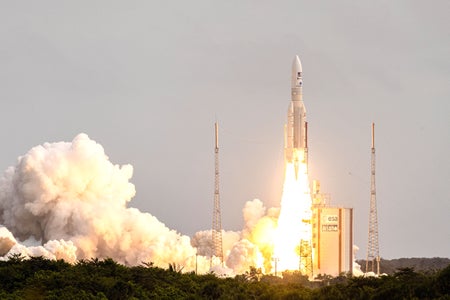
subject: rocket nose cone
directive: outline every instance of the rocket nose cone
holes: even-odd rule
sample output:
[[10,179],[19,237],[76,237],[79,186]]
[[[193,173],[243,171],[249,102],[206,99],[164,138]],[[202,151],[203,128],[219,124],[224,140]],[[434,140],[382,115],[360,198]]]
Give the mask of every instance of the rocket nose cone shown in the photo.
[[298,55],[296,55],[294,59],[292,67],[293,71],[296,70],[294,71],[302,72],[302,67],[301,62]]
[[292,69],[292,74],[291,87],[294,88],[300,88],[302,85],[302,68],[300,60],[298,56],[299,55],[296,55],[293,62]]

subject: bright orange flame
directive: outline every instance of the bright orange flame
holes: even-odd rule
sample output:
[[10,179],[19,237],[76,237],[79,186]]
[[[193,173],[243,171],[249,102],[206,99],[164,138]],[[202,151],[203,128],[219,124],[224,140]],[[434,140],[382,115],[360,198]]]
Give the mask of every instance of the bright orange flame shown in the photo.
[[307,164],[303,161],[298,162],[287,162],[286,165],[285,179],[281,204],[281,208],[274,240],[274,252],[273,256],[274,264],[274,268],[279,272],[286,270],[299,270],[304,274],[308,274],[304,264],[300,259],[300,243],[308,245],[311,250],[311,240],[312,236],[311,223],[312,212],[311,207],[312,204],[307,173]]

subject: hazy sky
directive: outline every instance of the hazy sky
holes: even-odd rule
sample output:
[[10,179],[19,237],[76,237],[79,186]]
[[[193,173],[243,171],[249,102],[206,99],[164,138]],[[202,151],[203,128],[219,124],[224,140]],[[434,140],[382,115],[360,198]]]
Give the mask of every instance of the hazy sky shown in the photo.
[[259,197],[268,207],[279,206],[283,179],[283,127],[290,98],[290,69],[294,55],[298,54],[302,62],[304,79],[303,91],[309,125],[310,177],[321,180],[322,191],[331,195],[332,204],[355,208],[355,244],[360,247],[358,258],[364,258],[366,253],[370,191],[370,123],[376,122],[377,174],[376,178],[381,256],[385,258],[450,256],[450,1],[76,1],[0,1],[0,169],[4,170],[32,147],[46,142],[69,141],[82,131],[102,145],[113,164],[133,164],[137,194],[130,205],[154,215],[169,227],[188,235],[211,227],[214,186],[214,120],[220,123],[220,155],[222,223],[226,230],[239,230],[243,227],[242,209],[246,201]]

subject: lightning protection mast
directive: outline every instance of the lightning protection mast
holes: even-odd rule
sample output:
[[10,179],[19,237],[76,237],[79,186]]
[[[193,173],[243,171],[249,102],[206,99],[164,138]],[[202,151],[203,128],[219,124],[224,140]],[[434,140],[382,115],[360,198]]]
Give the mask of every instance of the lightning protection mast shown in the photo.
[[373,272],[378,275],[380,274],[380,258],[379,254],[378,231],[377,208],[376,197],[375,174],[375,146],[374,129],[375,125],[372,122],[372,130],[371,165],[371,185],[370,202],[369,221],[368,242],[366,262],[366,272]]
[[219,258],[222,266],[223,266],[223,254],[222,237],[221,214],[220,200],[219,187],[219,157],[218,134],[218,124],[216,121],[215,126],[215,178],[214,201],[213,217],[212,232],[212,247],[211,266],[212,264],[213,256]]

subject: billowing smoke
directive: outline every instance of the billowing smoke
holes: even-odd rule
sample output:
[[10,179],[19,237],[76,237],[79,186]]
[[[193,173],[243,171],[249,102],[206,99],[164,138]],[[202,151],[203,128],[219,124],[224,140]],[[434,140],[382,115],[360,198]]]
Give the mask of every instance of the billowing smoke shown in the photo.
[[3,256],[7,254],[10,250],[17,242],[11,232],[4,227],[0,227],[0,256]]
[[[195,247],[198,255],[207,256],[211,256],[212,244],[212,234],[211,230],[207,230],[203,231],[200,231],[194,234],[191,241],[191,245]],[[229,231],[222,231],[222,237],[224,253],[224,257],[228,256],[228,252],[233,246],[236,243],[242,238],[239,232]]]
[[[244,228],[241,232],[223,231],[222,234],[225,266],[233,270],[234,274],[241,274],[249,271],[250,267],[255,267],[260,268],[264,272],[268,272],[271,270],[273,247],[273,237],[279,212],[279,208],[273,208],[267,209],[259,199],[255,199],[246,203],[243,209],[243,215],[245,224]],[[198,255],[210,256],[212,244],[211,230],[197,232],[192,239],[192,245],[196,247]]]
[[[21,254],[25,256],[41,256],[52,259],[62,259],[73,263],[80,259],[103,258],[109,257],[121,263],[129,265],[137,265],[143,262],[153,262],[156,266],[167,267],[169,263],[181,266],[187,271],[197,270],[201,273],[209,272],[210,268],[211,230],[197,232],[192,239],[168,228],[156,218],[148,213],[141,212],[137,209],[126,206],[135,194],[135,187],[130,181],[133,170],[131,165],[118,166],[111,163],[105,153],[103,147],[84,134],[80,134],[71,142],[47,143],[33,148],[23,156],[19,157],[16,166],[8,168],[0,178],[0,261],[12,254]],[[272,251],[271,241],[279,211],[278,209],[266,209],[260,200],[255,199],[246,203],[243,211],[245,227],[241,232],[223,231],[224,266],[216,271],[224,274],[243,273],[249,270],[250,266],[260,267],[269,271]]]
[[[20,253],[26,256],[38,255],[73,262],[79,259],[101,258],[110,257],[124,264],[135,265],[145,262],[152,262],[158,266],[167,267],[168,263],[174,263],[184,266],[186,270],[194,270],[196,261],[196,249],[191,246],[190,238],[171,230],[151,215],[126,206],[135,194],[135,186],[129,182],[133,172],[132,165],[117,166],[111,163],[105,154],[102,146],[91,140],[84,134],[80,134],[70,143],[48,143],[33,148],[23,156],[19,158],[16,166],[8,168],[0,179],[0,224],[4,226],[0,228],[0,253],[3,257],[13,253]],[[209,266],[206,258],[200,257],[197,262],[200,271],[206,272]]]
[[41,256],[53,259],[62,259],[73,263],[80,259],[103,258],[109,257],[125,265],[138,265],[144,262],[153,262],[156,266],[167,267],[170,263],[182,267],[184,271],[197,270],[200,274],[212,271],[230,275],[247,272],[252,265],[267,273],[272,271],[274,246],[273,242],[280,212],[279,208],[266,208],[261,201],[257,199],[247,202],[243,208],[244,226],[241,232],[222,231],[223,243],[224,265],[211,269],[211,230],[197,232],[192,238],[180,234],[168,228],[155,217],[148,213],[144,213],[135,208],[126,206],[135,194],[135,187],[130,181],[133,170],[131,165],[118,166],[111,163],[105,153],[103,147],[92,140],[85,134],[80,134],[71,142],[48,143],[33,148],[23,156],[19,157],[16,166],[8,168],[0,178],[0,260],[6,260],[11,254],[19,253],[25,256]]
[[[255,200],[247,202],[243,210],[245,225],[242,236],[245,239],[253,245],[258,247],[254,249],[249,248],[249,253],[254,253],[253,260],[258,263],[253,264],[253,266],[259,267],[265,272],[270,272],[272,267],[273,245],[273,241],[277,225],[277,221],[279,213],[279,208],[271,208],[267,209],[260,200],[256,199]],[[247,243],[242,243],[236,246],[241,248]]]
[[364,273],[361,269],[361,267],[356,261],[356,254],[358,250],[359,252],[359,248],[357,245],[353,245],[353,268],[352,273],[353,271],[353,276],[355,276],[359,277],[364,275]]

